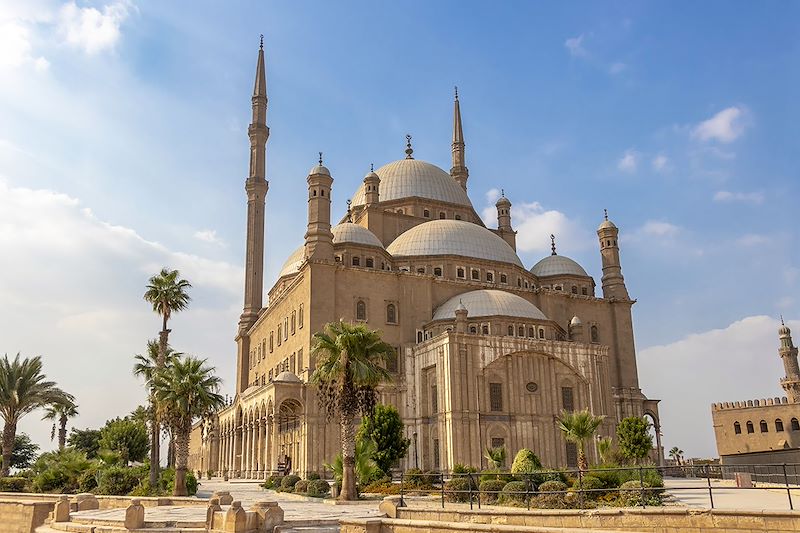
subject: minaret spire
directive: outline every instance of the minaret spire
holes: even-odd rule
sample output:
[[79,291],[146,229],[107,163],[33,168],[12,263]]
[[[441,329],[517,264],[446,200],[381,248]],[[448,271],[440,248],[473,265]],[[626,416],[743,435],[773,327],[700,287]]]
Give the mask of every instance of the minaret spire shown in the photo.
[[465,161],[465,148],[459,98],[457,87],[455,87],[454,112],[452,149],[452,162],[451,175],[466,191],[468,176],[468,171]]

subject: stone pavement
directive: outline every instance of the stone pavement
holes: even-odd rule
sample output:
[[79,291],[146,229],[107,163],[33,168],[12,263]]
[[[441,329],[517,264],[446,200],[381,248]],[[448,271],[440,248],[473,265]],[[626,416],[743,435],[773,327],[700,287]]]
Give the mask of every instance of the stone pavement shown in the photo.
[[[734,487],[730,481],[711,480],[714,509],[789,510],[789,499],[786,490],[777,488],[763,489],[741,489]],[[676,499],[676,504],[696,508],[711,508],[707,480],[701,479],[666,478],[664,482],[668,492]],[[800,509],[800,488],[794,488],[792,494],[794,509]]]

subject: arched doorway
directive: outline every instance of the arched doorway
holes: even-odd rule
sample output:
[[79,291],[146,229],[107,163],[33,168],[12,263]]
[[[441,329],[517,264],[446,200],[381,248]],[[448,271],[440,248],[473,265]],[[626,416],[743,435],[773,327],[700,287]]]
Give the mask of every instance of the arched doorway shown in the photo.
[[275,416],[275,424],[277,461],[283,463],[286,457],[290,458],[292,472],[301,471],[301,463],[304,459],[301,447],[304,417],[302,404],[297,399],[286,399],[281,403]]

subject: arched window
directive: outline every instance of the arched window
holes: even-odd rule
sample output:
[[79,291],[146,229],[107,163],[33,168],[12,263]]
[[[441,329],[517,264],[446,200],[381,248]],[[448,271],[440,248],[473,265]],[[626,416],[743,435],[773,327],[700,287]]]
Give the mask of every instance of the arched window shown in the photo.
[[775,422],[775,431],[778,432],[783,432],[784,430],[784,428],[783,423],[781,419],[776,419]]
[[573,294],[578,294],[578,287],[574,285],[571,288],[572,295]]
[[737,420],[734,424],[734,431],[736,435],[741,434],[741,426],[739,422]]
[[489,334],[489,326],[487,325],[482,325],[482,334],[487,335]]
[[562,291],[562,289],[563,289],[561,285],[556,285],[555,287],[554,285],[554,290],[558,291]]
[[425,274],[425,267],[418,267],[416,271],[421,274]]
[[598,343],[599,341],[599,336],[598,329],[596,325],[592,325],[590,330],[591,334],[591,342],[594,343]]
[[800,431],[800,423],[797,418],[792,418],[791,421],[791,430],[794,431]]
[[517,283],[518,287],[521,287],[522,286],[522,282],[521,278],[517,278]]
[[304,305],[300,304],[299,308],[298,319],[298,325],[299,329],[302,329],[304,324]]
[[417,333],[417,343],[419,343],[423,342],[424,336],[423,337],[423,332],[418,330]]
[[366,304],[363,300],[358,300],[356,304],[356,320],[367,320]]
[[291,334],[294,335],[296,330],[296,311],[292,310],[291,321]]
[[397,209],[397,213],[402,214],[404,214],[404,210],[401,208],[399,209]]
[[352,266],[360,266],[360,257],[356,256],[353,256],[352,259]]
[[446,217],[446,216],[445,212],[439,212],[439,219],[445,219]]
[[365,263],[367,268],[374,268],[374,259],[370,257],[368,258],[366,258]]
[[524,286],[526,289],[529,288],[529,284],[527,280],[524,281]]
[[441,277],[442,275],[442,268],[440,267],[435,267],[434,270],[434,275],[438,277]]
[[469,331],[472,334],[477,334],[477,327],[473,325],[474,326],[470,326]]
[[764,433],[768,432],[768,425],[766,421],[765,420],[761,420],[760,423],[760,430],[763,434]]
[[493,282],[494,278],[493,277],[493,273],[491,272],[487,272],[486,275],[486,281],[489,282]]
[[426,218],[430,218],[430,211],[428,209],[424,209],[423,212],[423,216]]
[[506,282],[507,284],[507,275],[503,273],[500,276],[500,282],[505,284]]
[[589,295],[588,294],[588,290],[587,287],[582,287],[581,290],[581,294],[585,296]]
[[285,342],[288,338],[289,326],[289,318],[285,316],[284,320],[283,331],[283,339]]
[[282,325],[279,324],[277,330],[277,342],[278,346],[280,346],[282,342]]
[[544,339],[545,337],[545,332],[544,328],[540,328],[542,327],[538,328],[538,335],[540,339]]
[[513,325],[509,325],[507,329],[508,330],[508,334],[509,336],[513,336],[514,334],[514,329]]
[[519,326],[518,329],[518,336],[523,337],[524,337],[525,333],[525,329],[524,326]]
[[465,269],[461,267],[460,267],[458,268],[457,269],[457,277],[463,279],[465,276]]
[[747,433],[750,434],[754,433],[754,426],[752,422],[750,421],[749,421],[746,423]]
[[480,278],[479,271],[475,269],[474,268],[471,272],[471,278],[474,280],[479,280]]
[[535,338],[536,334],[535,335],[535,330],[533,327],[529,327],[528,330],[528,337]]
[[396,312],[396,306],[391,303],[387,305],[386,314],[386,319],[388,323],[392,323],[392,324],[396,323],[397,319]]
[[455,216],[455,220],[461,220],[461,215],[457,214]]

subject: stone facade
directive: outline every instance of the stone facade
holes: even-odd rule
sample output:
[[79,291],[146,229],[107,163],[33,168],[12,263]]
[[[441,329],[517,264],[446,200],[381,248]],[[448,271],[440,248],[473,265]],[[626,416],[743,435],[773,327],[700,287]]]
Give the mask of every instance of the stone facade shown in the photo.
[[291,457],[294,472],[318,471],[340,451],[338,424],[327,424],[317,405],[315,389],[307,383],[314,370],[312,335],[331,321],[359,322],[380,331],[385,341],[396,347],[396,357],[387,364],[394,382],[381,387],[381,400],[399,408],[412,447],[400,466],[448,470],[457,463],[482,464],[485,447],[503,445],[512,457],[521,447],[533,448],[547,465],[574,464],[576,453],[558,432],[556,416],[564,410],[588,409],[607,417],[598,434],[612,435],[618,421],[627,416],[650,416],[659,434],[657,400],[648,400],[639,389],[631,310],[635,301],[629,297],[622,274],[616,226],[606,218],[597,230],[603,272],[601,297],[595,293],[595,282],[577,263],[554,252],[528,270],[517,256],[510,201],[503,196],[497,203],[498,228],[486,228],[467,196],[468,175],[459,101],[455,101],[451,172],[414,158],[409,136],[405,157],[368,173],[339,224],[331,225],[331,197],[335,179],[321,160],[309,171],[307,229],[304,243],[290,256],[268,294],[268,306],[259,309],[263,258],[264,197],[268,188],[263,163],[267,139],[263,49],[259,53],[251,128],[251,172],[245,184],[248,199],[245,303],[237,337],[237,391],[232,403],[194,428],[189,468],[241,477],[263,478],[286,456]]
[[790,329],[782,323],[779,333],[780,343],[779,354],[783,362],[786,375],[780,382],[787,394],[783,397],[732,402],[712,403],[712,417],[718,452],[724,464],[758,464],[792,462],[786,459],[800,457],[800,372],[798,368],[798,350],[793,344]]

